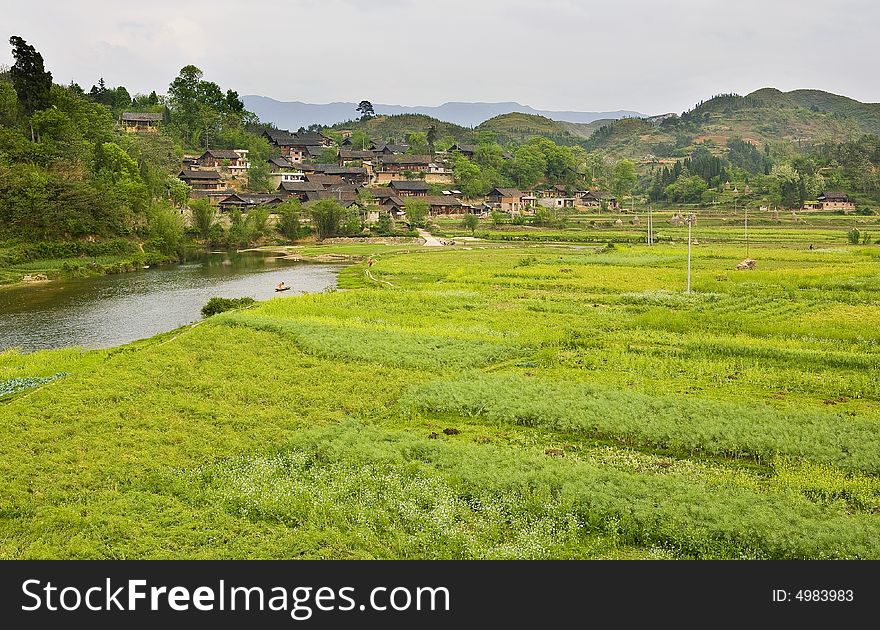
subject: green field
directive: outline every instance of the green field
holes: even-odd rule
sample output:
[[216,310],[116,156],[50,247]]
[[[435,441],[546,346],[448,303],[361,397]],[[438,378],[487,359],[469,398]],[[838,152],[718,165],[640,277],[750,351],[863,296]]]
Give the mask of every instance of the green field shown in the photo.
[[[686,252],[681,228],[662,227],[674,243],[606,245],[610,234],[636,235],[633,226],[545,230],[548,241],[579,230],[582,244],[480,242],[441,248],[361,246],[308,247],[308,255],[334,251],[375,255],[376,264],[347,266],[336,292],[272,300],[115,350],[0,353],[0,558],[880,558],[880,247],[846,245],[846,225],[767,225],[750,246],[757,270],[734,271],[746,254],[738,226],[700,224],[693,253],[693,294],[684,295]],[[490,237],[541,230],[481,227]],[[466,233],[450,220],[438,228],[452,235]]]

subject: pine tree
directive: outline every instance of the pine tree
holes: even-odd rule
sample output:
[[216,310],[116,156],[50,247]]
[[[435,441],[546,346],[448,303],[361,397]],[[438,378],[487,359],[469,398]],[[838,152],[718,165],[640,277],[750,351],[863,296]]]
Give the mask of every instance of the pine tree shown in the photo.
[[42,55],[20,37],[12,36],[9,41],[13,48],[12,52],[15,62],[9,72],[23,112],[28,116],[37,111],[48,108],[53,75],[45,70]]

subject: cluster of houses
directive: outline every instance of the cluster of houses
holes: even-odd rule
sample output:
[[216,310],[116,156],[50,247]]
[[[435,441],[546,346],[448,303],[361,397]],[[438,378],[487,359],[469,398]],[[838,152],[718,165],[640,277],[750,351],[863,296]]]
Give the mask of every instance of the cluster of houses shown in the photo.
[[[191,187],[191,197],[207,199],[223,211],[235,208],[245,211],[256,206],[271,207],[294,197],[305,203],[331,198],[347,207],[364,204],[364,199],[371,199],[368,221],[378,219],[378,213],[386,212],[395,218],[403,217],[408,199],[416,197],[427,204],[430,215],[487,214],[494,210],[513,214],[534,212],[538,207],[571,208],[576,206],[617,208],[615,197],[587,190],[571,190],[560,184],[531,191],[495,187],[482,201],[466,200],[454,186],[454,175],[448,159],[457,152],[469,159],[474,156],[475,146],[457,143],[447,151],[431,155],[412,154],[407,144],[372,141],[366,146],[353,147],[350,132],[343,132],[344,139],[338,145],[325,134],[271,129],[263,132],[263,137],[275,148],[278,155],[267,160],[273,191],[261,193],[244,192],[250,163],[246,149],[209,149],[200,155],[185,156],[178,177]],[[129,132],[155,132],[161,121],[161,114],[125,112],[120,118],[120,128]]]
[[[542,187],[529,191],[496,187],[481,201],[464,200],[461,193],[453,188],[454,176],[447,159],[456,152],[471,160],[477,148],[473,145],[455,144],[447,151],[431,155],[411,154],[408,145],[373,140],[366,146],[352,146],[351,132],[342,131],[344,137],[337,147],[332,138],[320,133],[271,129],[263,132],[263,136],[280,154],[267,160],[273,192],[257,193],[242,192],[250,165],[247,149],[210,149],[198,156],[185,156],[179,178],[190,186],[192,197],[208,199],[223,211],[237,208],[244,211],[258,205],[274,206],[292,197],[306,203],[332,198],[345,206],[362,205],[365,198],[372,198],[370,205],[397,218],[403,215],[407,198],[418,197],[427,204],[431,215],[486,214],[494,210],[512,214],[533,212],[538,208],[572,208],[576,207],[617,209],[618,205],[614,196],[584,189],[575,191],[561,184]],[[119,127],[128,132],[156,132],[162,119],[162,114],[125,112],[120,116]],[[824,192],[815,200],[804,205],[805,210],[852,212],[856,206],[846,193]],[[441,195],[430,193],[445,185]],[[371,211],[368,216],[378,219],[378,213]]]
[[241,192],[242,176],[250,166],[246,150],[208,150],[201,155],[186,158],[179,177],[192,188],[191,196],[207,198],[223,211],[237,208],[244,211],[258,205],[272,206],[294,197],[305,203],[335,198],[343,206],[364,205],[364,199],[371,199],[370,207],[379,210],[370,212],[367,220],[378,220],[378,213],[384,211],[394,218],[404,216],[407,199],[416,197],[427,204],[430,215],[487,214],[493,210],[514,214],[532,212],[538,207],[571,208],[576,206],[617,208],[616,198],[587,190],[572,191],[561,185],[550,186],[536,191],[522,191],[511,188],[495,188],[481,201],[464,200],[461,192],[454,189],[454,176],[447,159],[456,151],[469,158],[475,153],[472,145],[456,144],[448,151],[433,156],[408,153],[409,145],[372,141],[368,147],[354,148],[348,135],[337,147],[330,138],[320,133],[297,133],[275,129],[265,131],[263,136],[280,154],[267,160],[273,191],[258,194]]

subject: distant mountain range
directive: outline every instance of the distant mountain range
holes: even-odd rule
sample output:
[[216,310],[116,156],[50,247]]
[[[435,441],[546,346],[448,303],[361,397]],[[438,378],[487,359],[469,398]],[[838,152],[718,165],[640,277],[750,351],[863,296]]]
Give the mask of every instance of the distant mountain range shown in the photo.
[[[542,116],[553,120],[574,123],[590,123],[602,119],[617,119],[629,117],[644,117],[645,115],[635,111],[621,110],[606,112],[562,111],[539,110],[516,102],[483,103],[461,102],[449,102],[438,106],[408,106],[372,103],[376,114],[421,114],[466,127],[474,127],[491,118],[508,113],[522,113]],[[280,128],[296,129],[314,124],[331,125],[353,119],[360,115],[356,112],[357,102],[339,102],[324,104],[314,104],[299,102],[285,102],[258,95],[247,95],[242,98],[246,108],[256,114],[264,122],[270,122]]]

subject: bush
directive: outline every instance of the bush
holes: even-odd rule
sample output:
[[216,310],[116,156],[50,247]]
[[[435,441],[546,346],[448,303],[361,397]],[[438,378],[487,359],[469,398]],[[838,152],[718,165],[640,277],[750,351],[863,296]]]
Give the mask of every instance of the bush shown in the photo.
[[256,301],[252,298],[248,297],[234,298],[230,298],[212,297],[208,302],[201,310],[202,315],[206,318],[216,314],[231,310],[248,307]]
[[859,244],[861,236],[861,231],[857,228],[853,228],[847,232],[847,238],[849,243],[855,245]]

